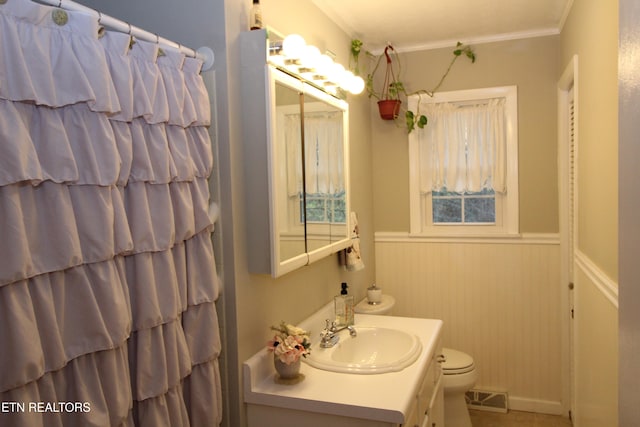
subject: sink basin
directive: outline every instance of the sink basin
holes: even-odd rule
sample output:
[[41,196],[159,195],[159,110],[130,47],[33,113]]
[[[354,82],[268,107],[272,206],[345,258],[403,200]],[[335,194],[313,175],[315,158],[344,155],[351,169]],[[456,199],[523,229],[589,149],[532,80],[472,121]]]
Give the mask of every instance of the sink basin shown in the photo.
[[399,371],[412,364],[420,355],[422,348],[420,341],[416,336],[400,330],[379,327],[361,326],[356,325],[357,336],[351,337],[348,330],[344,330],[339,333],[340,340],[333,348],[321,348],[318,341],[312,345],[311,353],[303,360],[310,365],[317,368],[330,371],[360,374],[375,374]]

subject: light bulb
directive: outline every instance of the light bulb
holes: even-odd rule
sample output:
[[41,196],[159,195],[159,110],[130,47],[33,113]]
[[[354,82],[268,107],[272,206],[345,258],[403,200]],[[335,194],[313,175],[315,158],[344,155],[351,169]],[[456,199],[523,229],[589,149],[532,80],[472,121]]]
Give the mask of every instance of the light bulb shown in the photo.
[[328,78],[333,82],[339,85],[343,78],[344,73],[346,72],[345,68],[341,64],[334,62],[331,66],[328,73]]
[[301,57],[306,45],[306,43],[302,36],[295,34],[291,34],[286,37],[283,42],[283,52],[286,57],[293,59],[298,59]]
[[355,95],[362,93],[365,87],[365,83],[363,79],[359,76],[353,76],[350,83],[349,92]]
[[318,48],[312,45],[306,45],[303,49],[300,59],[301,65],[306,68],[315,69],[319,58],[321,54]]
[[328,78],[333,62],[331,58],[325,54],[321,54],[317,61],[316,67],[317,73],[325,78]]
[[339,81],[338,79],[337,82],[343,89],[348,90],[349,86],[350,86],[351,78],[354,76],[352,72],[347,70],[343,70],[339,77]]

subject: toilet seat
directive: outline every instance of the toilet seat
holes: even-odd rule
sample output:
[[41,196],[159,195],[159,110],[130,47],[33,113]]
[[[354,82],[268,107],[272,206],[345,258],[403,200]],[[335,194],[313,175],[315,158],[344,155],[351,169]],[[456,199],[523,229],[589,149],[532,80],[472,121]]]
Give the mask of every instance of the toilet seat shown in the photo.
[[472,371],[475,369],[473,358],[469,355],[461,351],[447,348],[443,348],[443,354],[446,360],[442,363],[443,375],[454,375],[467,373]]

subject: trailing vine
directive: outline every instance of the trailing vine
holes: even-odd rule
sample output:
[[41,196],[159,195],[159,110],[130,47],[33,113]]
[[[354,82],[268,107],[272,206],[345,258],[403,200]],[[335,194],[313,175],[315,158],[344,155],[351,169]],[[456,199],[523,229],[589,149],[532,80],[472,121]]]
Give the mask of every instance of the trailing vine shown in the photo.
[[[386,46],[384,52],[376,57],[367,52],[372,57],[377,58],[373,70],[365,76],[365,85],[368,96],[380,100],[400,100],[401,94],[406,98],[413,95],[433,97],[437,90],[441,87],[456,61],[463,56],[467,57],[474,64],[476,60],[476,56],[471,46],[458,42],[453,52],[453,57],[446,70],[434,88],[430,90],[422,89],[407,93],[404,83],[395,76],[400,76],[401,64],[397,53],[391,45]],[[417,127],[421,129],[427,125],[429,119],[419,111],[420,99],[415,112],[408,109],[403,113],[408,134]],[[359,55],[362,53],[363,42],[355,38],[351,43],[351,56],[350,65],[355,74],[360,75]],[[380,90],[374,89],[374,77],[384,57],[386,65],[384,82]],[[396,70],[394,70],[394,60],[396,65]]]

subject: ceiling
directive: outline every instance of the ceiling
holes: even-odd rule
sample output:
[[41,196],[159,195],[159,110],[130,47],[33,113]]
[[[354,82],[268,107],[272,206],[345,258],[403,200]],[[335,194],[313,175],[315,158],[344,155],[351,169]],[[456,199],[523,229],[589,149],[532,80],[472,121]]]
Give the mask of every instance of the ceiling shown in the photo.
[[558,34],[574,0],[312,0],[314,4],[324,12],[352,37],[362,39],[367,50],[374,52],[380,52],[388,42],[400,51],[409,51],[452,46],[458,41],[468,44],[546,35]]

